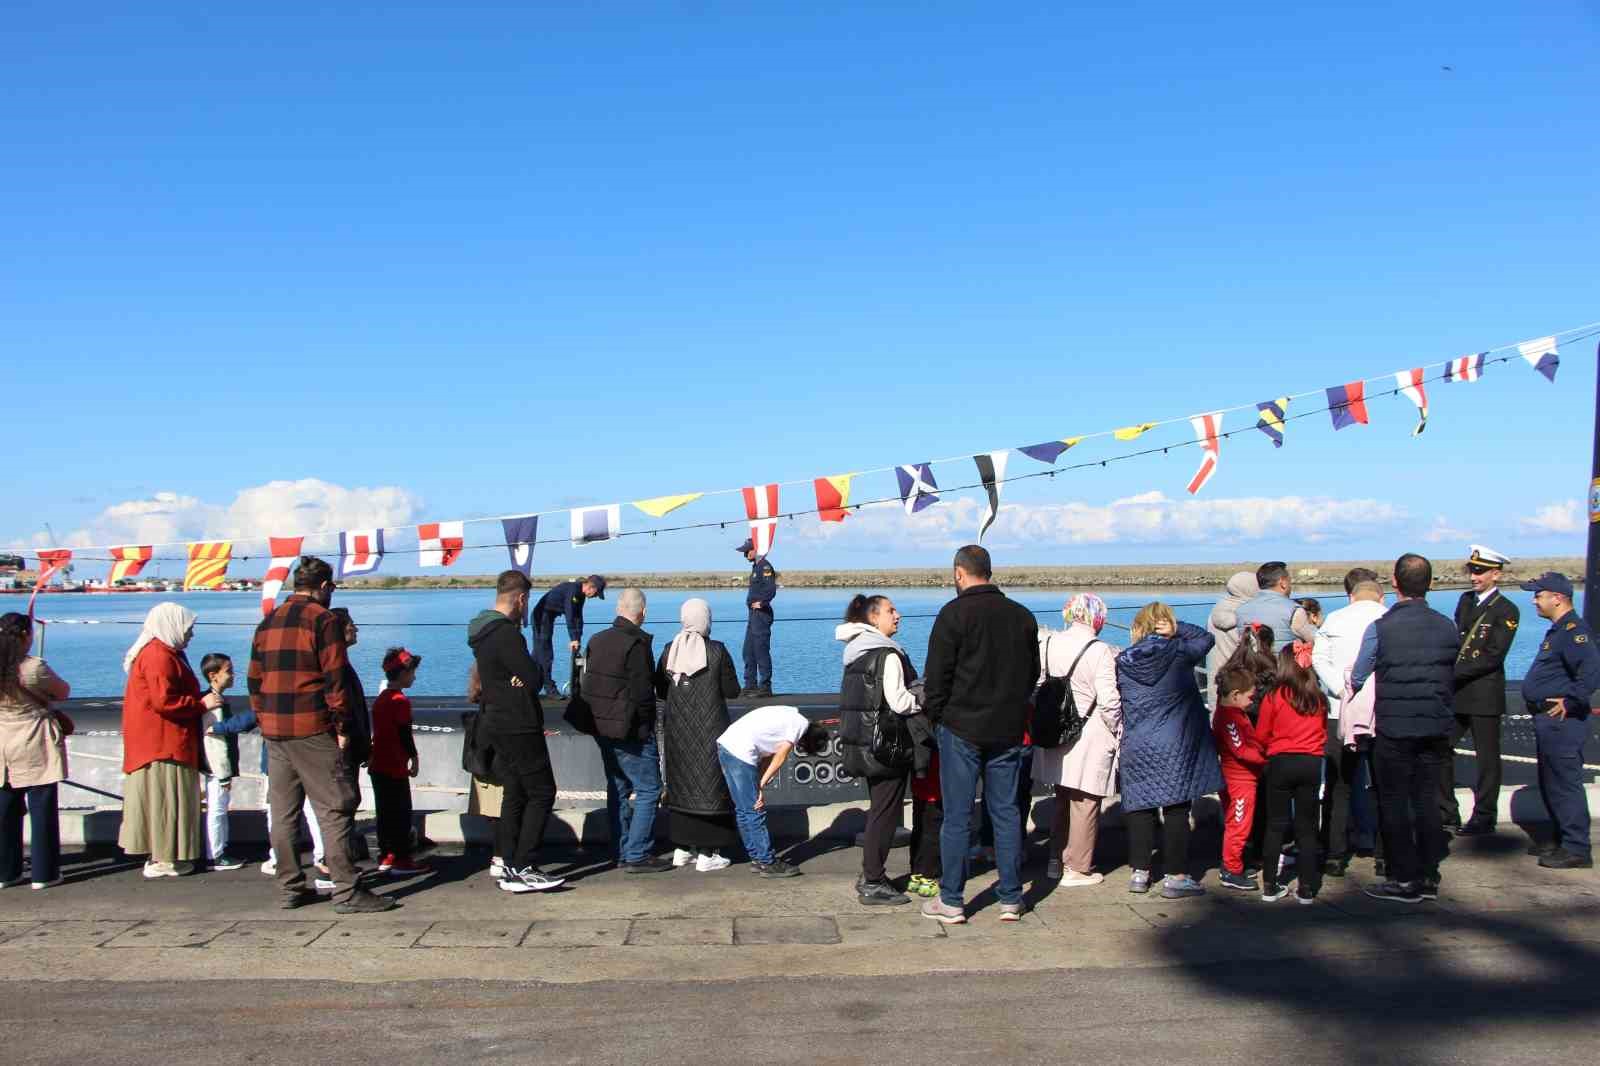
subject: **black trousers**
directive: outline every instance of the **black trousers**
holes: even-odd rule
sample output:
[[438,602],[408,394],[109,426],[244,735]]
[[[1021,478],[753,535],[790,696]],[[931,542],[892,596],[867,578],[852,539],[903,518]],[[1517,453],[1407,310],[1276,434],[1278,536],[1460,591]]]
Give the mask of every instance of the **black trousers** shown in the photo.
[[400,858],[409,858],[411,851],[412,807],[409,777],[397,777],[369,771],[376,810],[376,828],[380,855],[393,855]]
[[870,882],[885,880],[885,865],[892,846],[895,831],[901,827],[903,806],[909,778],[905,773],[890,777],[871,777],[867,779],[870,801],[863,838],[862,877]]
[[[1270,858],[1279,854],[1291,820],[1291,804],[1298,852],[1297,875],[1301,894],[1314,896],[1320,889],[1322,877],[1318,840],[1318,793],[1323,765],[1323,757],[1306,754],[1278,754],[1269,759],[1264,776],[1267,784],[1267,827],[1264,838],[1263,855]],[[1266,861],[1262,873],[1264,888],[1274,888],[1277,883],[1277,862]]]
[[1163,867],[1167,876],[1181,876],[1187,873],[1187,851],[1190,832],[1190,815],[1191,803],[1185,802],[1157,809],[1153,808],[1125,813],[1125,821],[1128,829],[1130,853],[1129,864],[1132,869],[1149,871],[1151,866],[1158,816],[1163,829]]
[[[1501,717],[1491,715],[1458,715],[1448,739],[1452,749],[1468,734],[1472,735],[1476,767],[1472,821],[1493,824],[1497,823],[1498,801],[1502,780],[1501,753]],[[1462,821],[1455,793],[1454,752],[1445,762],[1439,798],[1442,821],[1447,825],[1460,825]]]
[[30,830],[31,881],[45,884],[60,876],[60,842],[58,808],[58,783],[18,787],[0,786],[0,881],[8,882],[21,878],[23,868],[23,822],[25,815],[29,820]]
[[914,797],[910,848],[912,855],[912,873],[938,882],[942,875],[940,835],[943,822],[943,809],[939,802]]
[[1347,861],[1351,853],[1350,840],[1350,829],[1353,789],[1360,776],[1361,756],[1357,751],[1345,747],[1340,741],[1335,722],[1330,722],[1323,764],[1326,786],[1322,803],[1322,832],[1321,841],[1324,855],[1330,860]]
[[1379,734],[1374,741],[1373,761],[1379,788],[1380,822],[1389,879],[1401,882],[1414,882],[1424,876],[1437,877],[1446,852],[1438,801],[1438,794],[1444,766],[1452,756],[1448,737],[1390,737]]
[[547,824],[556,798],[557,787],[543,734],[519,734],[507,736],[495,734],[492,739],[494,754],[493,770],[503,785],[502,809],[497,828],[497,849],[506,866],[519,870],[536,865],[536,857],[543,844]]

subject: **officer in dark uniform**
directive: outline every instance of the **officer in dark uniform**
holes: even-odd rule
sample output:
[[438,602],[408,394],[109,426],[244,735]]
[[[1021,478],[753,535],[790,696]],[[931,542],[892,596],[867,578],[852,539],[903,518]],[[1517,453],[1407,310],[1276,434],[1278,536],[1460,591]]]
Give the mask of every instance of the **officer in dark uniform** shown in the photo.
[[1556,835],[1552,846],[1530,848],[1542,867],[1561,869],[1592,868],[1589,810],[1582,780],[1583,750],[1588,731],[1592,695],[1600,686],[1600,658],[1588,627],[1572,607],[1573,585],[1564,575],[1550,571],[1520,586],[1535,593],[1534,602],[1539,614],[1553,623],[1522,683],[1522,692],[1534,721],[1539,785]]
[[581,645],[583,626],[582,609],[587,598],[603,598],[607,580],[602,575],[591,575],[586,578],[560,582],[548,590],[537,602],[532,610],[533,658],[542,668],[547,683],[544,695],[558,699],[560,694],[555,682],[553,670],[554,657],[553,636],[557,620],[564,618],[569,638],[570,653],[575,654]]
[[772,602],[778,591],[777,574],[766,557],[758,555],[753,540],[747,540],[737,549],[753,564],[747,594],[748,620],[743,647],[744,669],[744,688],[741,692],[742,697],[769,697],[773,695],[770,646],[773,617]]
[[1496,588],[1504,567],[1511,560],[1491,548],[1471,544],[1465,567],[1473,589],[1462,594],[1453,615],[1460,635],[1460,648],[1454,670],[1455,720],[1449,739],[1453,748],[1470,732],[1477,765],[1472,816],[1462,825],[1455,793],[1454,758],[1446,762],[1441,784],[1440,804],[1443,824],[1462,836],[1489,835],[1495,831],[1502,774],[1500,752],[1502,719],[1505,713],[1505,660],[1516,634],[1520,619],[1519,609]]

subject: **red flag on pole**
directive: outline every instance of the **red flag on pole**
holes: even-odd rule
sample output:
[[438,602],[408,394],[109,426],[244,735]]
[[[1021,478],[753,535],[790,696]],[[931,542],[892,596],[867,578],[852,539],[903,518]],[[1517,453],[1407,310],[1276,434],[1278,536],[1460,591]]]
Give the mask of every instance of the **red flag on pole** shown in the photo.
[[34,617],[36,596],[55,574],[65,568],[72,558],[72,552],[68,549],[42,549],[36,552],[40,564],[37,579],[28,606],[28,616],[31,621]]

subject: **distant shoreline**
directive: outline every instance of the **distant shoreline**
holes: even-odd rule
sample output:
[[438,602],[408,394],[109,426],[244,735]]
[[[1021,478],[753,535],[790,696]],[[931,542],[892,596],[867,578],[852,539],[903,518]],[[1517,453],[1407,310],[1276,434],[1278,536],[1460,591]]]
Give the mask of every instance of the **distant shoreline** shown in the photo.
[[[1220,587],[1236,572],[1255,569],[1255,563],[1125,565],[1041,567],[1000,567],[995,572],[996,583],[1011,588]],[[780,584],[789,588],[943,588],[952,584],[948,568],[795,570],[780,570]],[[745,587],[749,571],[634,572],[606,573],[609,585],[685,590]],[[1344,575],[1352,567],[1364,566],[1386,575],[1394,564],[1391,560],[1289,561],[1296,586],[1341,589]],[[494,575],[428,576],[353,579],[340,584],[351,589],[403,589],[482,588],[493,585]],[[1520,559],[1506,571],[1505,582],[1522,581],[1550,569],[1566,574],[1576,582],[1583,579],[1585,564],[1580,556]],[[1437,585],[1459,585],[1462,580],[1460,560],[1435,560]],[[545,587],[565,578],[560,575],[534,575],[535,587]]]

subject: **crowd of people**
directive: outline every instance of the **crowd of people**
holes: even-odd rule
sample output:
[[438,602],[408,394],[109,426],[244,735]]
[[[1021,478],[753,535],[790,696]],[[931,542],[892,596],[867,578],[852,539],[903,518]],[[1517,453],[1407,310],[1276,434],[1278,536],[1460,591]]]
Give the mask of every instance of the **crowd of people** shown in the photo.
[[[922,915],[947,924],[966,921],[965,886],[975,859],[993,858],[1001,921],[1023,916],[1026,830],[1036,785],[1054,792],[1044,877],[1066,889],[1103,882],[1097,848],[1102,805],[1117,796],[1128,837],[1129,892],[1179,899],[1200,895],[1207,861],[1189,848],[1197,802],[1219,796],[1221,887],[1312,904],[1326,877],[1344,877],[1353,855],[1371,849],[1379,878],[1367,894],[1403,904],[1438,897],[1449,836],[1495,833],[1499,810],[1499,719],[1506,713],[1504,659],[1521,620],[1497,585],[1508,559],[1476,544],[1465,564],[1472,584],[1449,619],[1427,605],[1433,565],[1419,554],[1401,555],[1387,579],[1360,567],[1344,577],[1349,605],[1325,615],[1316,600],[1294,598],[1289,568],[1277,561],[1231,579],[1204,628],[1181,621],[1160,601],[1141,608],[1123,649],[1102,640],[1108,607],[1091,592],[1069,597],[1060,629],[1045,627],[994,584],[988,551],[969,544],[952,561],[957,595],[938,612],[920,675],[898,636],[901,616],[889,596],[854,596],[834,634],[844,648],[837,728],[845,772],[865,782],[868,800],[856,897],[863,906],[903,905],[920,896]],[[251,644],[247,709],[229,704],[235,664],[216,652],[188,664],[196,615],[173,602],[154,606],[124,659],[122,847],[151,879],[243,865],[229,849],[228,814],[243,732],[260,731],[272,856],[265,865],[289,910],[331,895],[338,914],[387,911],[396,900],[368,890],[351,844],[364,766],[377,812],[378,874],[421,874],[409,786],[419,769],[408,690],[423,660],[401,646],[383,655],[384,689],[370,704],[347,654],[360,631],[348,612],[330,605],[336,587],[328,563],[307,555],[295,569],[292,594],[260,623]],[[628,874],[727,868],[737,845],[762,878],[790,878],[800,872],[777,854],[767,825],[766,794],[793,752],[825,749],[831,732],[790,706],[766,704],[732,716],[728,701],[770,689],[770,663],[747,634],[744,686],[701,598],[682,604],[678,631],[658,653],[646,629],[646,595],[632,587],[617,594],[615,621],[590,638],[564,716],[596,742],[605,771],[609,830],[617,865]],[[527,575],[511,569],[498,576],[494,603],[470,621],[473,764],[503,790],[491,871],[501,890],[520,894],[562,886],[539,862],[557,791],[541,699],[551,684],[547,640],[557,618],[606,589],[599,575],[558,586],[535,604]],[[29,617],[0,616],[0,884],[23,883],[22,819],[31,818],[31,886],[41,890],[61,883],[57,785],[66,778],[67,684],[34,655]],[[1600,661],[1564,576],[1549,572],[1524,584],[1550,628],[1520,690],[1535,724],[1539,781],[1555,840],[1532,851],[1550,869],[1591,867],[1588,809],[1581,778],[1591,696],[1600,686]],[[1456,810],[1452,746],[1470,733],[1479,759],[1473,810],[1464,821]],[[886,868],[909,793],[912,807],[910,871],[902,891]],[[754,556],[750,611],[769,627],[775,572]],[[303,822],[312,829],[314,870],[309,881],[298,842]],[[658,808],[664,807],[671,857],[655,855]]]

